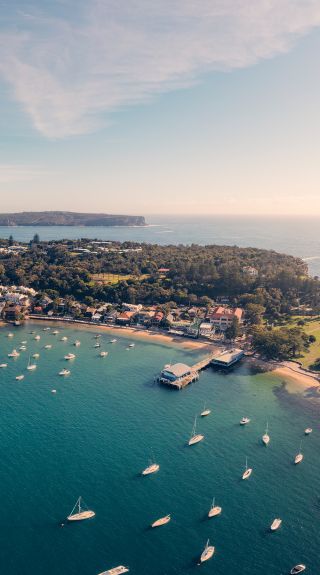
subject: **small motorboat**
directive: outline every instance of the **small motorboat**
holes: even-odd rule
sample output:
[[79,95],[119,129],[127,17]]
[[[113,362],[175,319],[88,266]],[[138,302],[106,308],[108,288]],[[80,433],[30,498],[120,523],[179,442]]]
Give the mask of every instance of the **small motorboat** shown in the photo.
[[74,346],[79,347],[81,344],[82,343],[78,340],[77,339],[74,343]]
[[50,327],[47,327],[43,328],[43,331],[49,331],[50,329]]
[[7,337],[10,338],[14,337],[14,334],[10,332],[10,333],[7,334]]
[[59,376],[65,376],[70,375],[71,372],[69,371],[71,370],[63,369],[59,372]]
[[101,335],[99,334],[97,334],[93,336],[95,337],[93,338],[97,339],[101,338]]
[[101,346],[101,344],[100,343],[96,343],[94,346],[94,348],[100,348]]
[[40,355],[39,353],[35,353],[31,356],[35,359],[37,359],[41,356]]
[[200,563],[202,563],[210,559],[213,555],[215,551],[215,550],[214,546],[210,546],[209,543],[209,539],[206,544],[205,548],[200,557]]
[[56,335],[60,332],[58,330],[54,330],[52,333],[54,335]]
[[103,572],[97,575],[121,575],[124,573],[129,572],[129,568],[121,565],[119,566]]
[[156,463],[152,463],[146,468],[142,471],[142,475],[146,476],[147,475],[155,473],[160,469],[160,465]]
[[67,341],[68,339],[68,337],[67,336],[63,336],[61,339],[61,341]]
[[19,381],[24,379],[25,376],[23,375],[17,375],[15,379]]
[[240,425],[245,425],[249,423],[250,423],[251,419],[250,421],[250,418],[246,417],[243,417],[240,421]]
[[27,341],[25,340],[21,342],[21,345],[26,345],[27,343]]
[[304,432],[306,436],[307,435],[308,435],[312,433],[313,429],[311,428],[306,428]]
[[56,394],[57,392],[57,390],[56,389],[52,389],[51,392],[52,394]]
[[76,355],[72,353],[69,353],[63,357],[65,358],[63,359],[67,360],[71,360],[75,359]]
[[101,351],[100,353],[100,357],[106,357],[108,354],[109,353],[105,351]]
[[210,509],[208,513],[208,517],[211,518],[220,515],[222,511],[222,508],[218,506],[215,506],[215,499],[213,498],[212,504]]
[[42,338],[41,337],[40,335],[36,335],[34,338],[34,340],[38,341]]
[[135,344],[133,343],[131,343],[127,346],[130,348],[134,348],[135,346]]
[[265,446],[267,446],[269,444],[270,440],[270,438],[268,430],[268,423],[267,423],[265,432],[263,436],[262,437],[262,441]]
[[46,350],[47,349],[51,349],[52,347],[52,345],[50,344],[48,344],[44,346]]
[[14,349],[11,353],[8,353],[8,357],[12,357],[15,358],[20,356],[20,353],[16,351],[18,350]]
[[296,575],[304,571],[305,571],[306,567],[304,564],[299,564],[297,565],[291,569],[290,574],[291,575]]
[[157,520],[151,524],[152,529],[153,528],[161,526],[166,524],[170,522],[171,518],[170,514],[168,515],[163,517]]
[[117,339],[112,339],[108,342],[111,343],[116,343],[117,341]]
[[247,457],[246,459],[246,463],[245,470],[242,476],[243,481],[244,480],[248,479],[251,475],[253,470],[251,469],[253,468],[248,468],[247,461]]
[[26,351],[26,349],[27,349],[25,345],[21,345],[19,348],[19,351]]
[[4,363],[1,363],[0,366],[0,368],[6,368],[8,364]]
[[275,518],[270,527],[271,532],[272,531],[276,531],[281,526],[282,522],[283,521],[279,518]]

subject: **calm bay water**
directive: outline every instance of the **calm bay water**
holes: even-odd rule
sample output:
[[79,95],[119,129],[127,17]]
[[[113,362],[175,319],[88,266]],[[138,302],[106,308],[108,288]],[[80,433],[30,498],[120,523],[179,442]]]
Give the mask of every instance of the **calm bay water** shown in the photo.
[[[138,340],[134,349],[126,350],[129,340],[121,336],[115,345],[108,344],[110,334],[103,332],[100,348],[109,350],[109,357],[102,359],[94,348],[93,332],[60,327],[57,337],[37,326],[15,327],[13,339],[7,339],[8,328],[0,330],[0,362],[8,361],[8,368],[0,370],[0,482],[2,499],[0,523],[1,548],[0,570],[7,575],[92,575],[119,564],[129,565],[132,575],[191,575],[198,572],[197,561],[207,539],[217,548],[214,558],[201,568],[201,572],[222,575],[238,573],[285,575],[295,563],[307,563],[309,575],[320,573],[318,537],[320,519],[319,494],[320,443],[317,406],[298,396],[288,395],[281,387],[281,381],[267,375],[252,375],[246,362],[227,375],[209,369],[201,374],[199,382],[181,392],[174,392],[153,383],[153,379],[165,363],[178,361],[193,362],[200,353]],[[60,526],[80,494],[97,515],[94,519],[80,524]],[[193,447],[186,447],[195,414],[202,411],[205,401],[213,414],[197,423],[206,440]],[[161,467],[158,474],[143,479],[139,474],[148,463],[151,446]],[[213,495],[223,508],[222,515],[209,521],[206,517]],[[16,361],[5,357],[22,340],[28,340],[28,348]],[[157,530],[148,529],[151,522],[168,513],[173,514],[171,523]],[[40,352],[37,371],[26,372],[29,353]],[[305,460],[296,468],[292,462],[302,438]],[[247,455],[254,472],[248,481],[240,480]],[[284,524],[277,533],[270,534],[267,529],[273,519],[280,516]],[[267,449],[260,442],[268,418],[271,441]],[[238,422],[244,414],[252,418],[251,424],[242,429]],[[77,356],[74,362],[66,363],[62,356],[72,350]],[[67,379],[56,375],[67,364],[72,373]],[[305,439],[302,431],[308,426],[313,426],[314,433]],[[42,336],[38,343],[29,332],[33,328]],[[17,383],[15,376],[24,372],[25,380]],[[71,344],[78,337],[82,347],[74,348]],[[67,342],[60,342],[61,334],[69,336]],[[43,348],[48,342],[54,346],[50,351]]]
[[209,217],[147,216],[147,220],[150,225],[146,227],[59,227],[0,227],[0,237],[7,239],[11,233],[17,241],[29,241],[35,233],[39,233],[41,239],[48,240],[65,238],[76,239],[82,237],[103,239],[101,240],[132,241],[164,244],[186,244],[197,243],[202,245],[211,244],[248,246],[275,250],[304,258],[307,261],[311,275],[320,275],[320,253],[319,218],[292,218],[234,217]]

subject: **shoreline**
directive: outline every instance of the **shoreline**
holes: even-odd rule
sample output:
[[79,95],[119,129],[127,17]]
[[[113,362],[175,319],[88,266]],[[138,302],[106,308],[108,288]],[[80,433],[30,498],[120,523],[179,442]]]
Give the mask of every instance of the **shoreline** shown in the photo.
[[25,323],[25,325],[38,323],[50,325],[52,324],[63,325],[69,325],[75,327],[80,330],[83,329],[95,332],[99,331],[108,332],[112,335],[116,335],[129,338],[144,340],[151,343],[153,342],[169,346],[181,347],[186,350],[190,351],[195,350],[212,352],[216,349],[218,353],[221,347],[219,344],[200,340],[193,340],[189,338],[181,336],[176,336],[154,330],[142,329],[137,327],[127,326],[119,326],[103,324],[95,324],[91,322],[83,320],[76,320],[57,318],[49,318],[41,316],[31,316]]
[[284,361],[280,362],[274,361],[264,361],[258,358],[258,365],[263,368],[264,372],[275,376],[284,381],[289,392],[304,392],[308,389],[320,390],[320,381],[316,374],[301,367],[298,362],[290,361]]

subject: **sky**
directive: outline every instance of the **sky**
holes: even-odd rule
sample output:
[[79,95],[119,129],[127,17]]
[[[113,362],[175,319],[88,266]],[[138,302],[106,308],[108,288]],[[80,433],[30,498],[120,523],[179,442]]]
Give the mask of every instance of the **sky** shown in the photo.
[[319,57],[320,53],[320,0],[163,0],[156,2],[143,0],[0,0],[0,212],[54,210],[139,214],[320,215],[320,163],[319,159],[320,119],[319,109],[320,95]]

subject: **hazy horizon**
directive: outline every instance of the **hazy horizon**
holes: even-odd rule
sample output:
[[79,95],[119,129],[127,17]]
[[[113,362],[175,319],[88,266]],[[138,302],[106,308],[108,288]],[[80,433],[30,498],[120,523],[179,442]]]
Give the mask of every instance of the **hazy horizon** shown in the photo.
[[316,143],[320,137],[318,56],[320,49],[320,3],[316,0],[275,0],[253,4],[247,0],[228,0],[222,3],[217,0],[164,0],[160,5],[151,5],[145,0],[134,1],[66,0],[52,4],[34,0],[13,0],[3,4],[0,28],[0,105],[1,153],[0,168],[1,212],[57,210],[145,215],[256,215],[311,216],[320,215],[320,168]]

